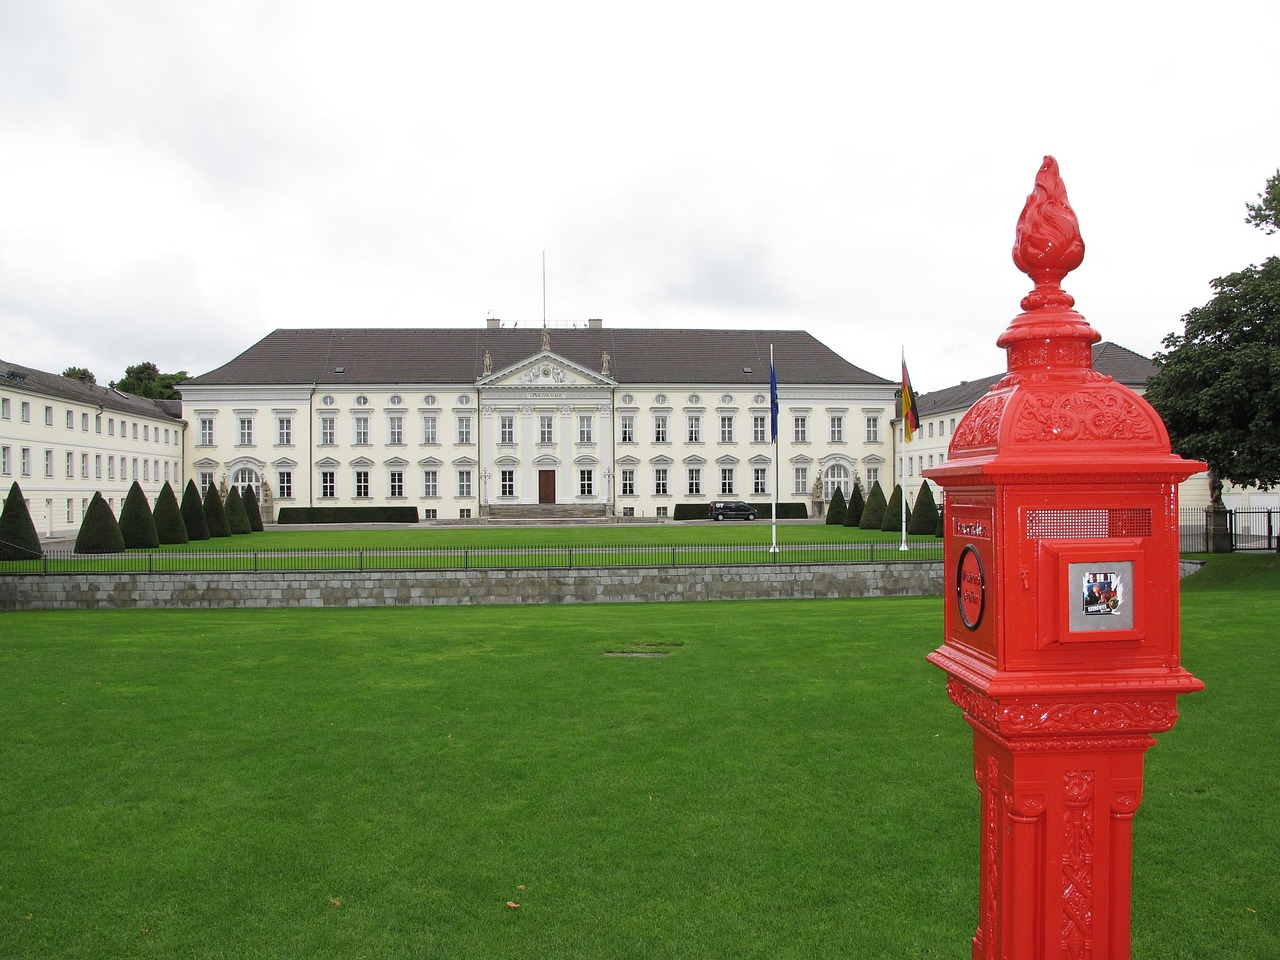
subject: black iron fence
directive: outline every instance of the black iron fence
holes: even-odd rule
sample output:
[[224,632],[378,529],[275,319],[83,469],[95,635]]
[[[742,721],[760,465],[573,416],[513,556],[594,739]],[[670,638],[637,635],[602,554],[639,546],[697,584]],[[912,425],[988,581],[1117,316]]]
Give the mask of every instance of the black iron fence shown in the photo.
[[[1226,520],[1231,549],[1237,551],[1280,551],[1280,511],[1274,509],[1226,510]],[[1210,552],[1209,533],[1205,509],[1188,507],[1180,510],[1180,552]]]
[[205,551],[186,549],[167,551],[136,550],[105,554],[77,554],[70,550],[49,550],[40,558],[0,562],[0,574],[20,574],[301,571],[350,572],[400,570],[440,571],[478,569],[569,569],[589,567],[663,567],[729,565],[855,563],[942,560],[942,541],[908,542],[906,551],[896,542],[780,544],[775,551],[768,545],[658,545],[418,548],[316,549]]

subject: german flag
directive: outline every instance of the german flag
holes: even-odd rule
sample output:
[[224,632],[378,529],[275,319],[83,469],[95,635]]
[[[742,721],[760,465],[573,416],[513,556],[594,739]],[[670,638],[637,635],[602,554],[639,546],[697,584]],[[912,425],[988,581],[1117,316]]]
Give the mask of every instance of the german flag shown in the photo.
[[902,356],[901,413],[904,426],[904,438],[907,443],[912,442],[914,432],[920,428],[916,397],[912,388],[905,360],[905,351]]

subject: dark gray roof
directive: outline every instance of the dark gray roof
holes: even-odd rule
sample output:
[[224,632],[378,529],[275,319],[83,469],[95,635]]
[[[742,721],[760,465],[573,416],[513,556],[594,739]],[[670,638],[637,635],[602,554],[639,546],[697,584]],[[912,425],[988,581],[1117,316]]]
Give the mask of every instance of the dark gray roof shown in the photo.
[[[1159,370],[1152,361],[1120,345],[1110,342],[1102,342],[1092,346],[1092,365],[1094,370],[1136,390],[1145,390],[1147,383]],[[1007,374],[1001,373],[976,380],[968,381],[918,396],[919,415],[923,417],[948,410],[969,408]]]
[[[472,382],[483,375],[483,354],[490,352],[494,373],[541,352],[542,328],[533,326],[512,328],[277,329],[228,363],[186,382],[195,385],[277,384],[416,384]],[[554,328],[550,330],[551,352],[590,370],[600,371],[602,352],[610,354],[610,377],[622,383],[704,384],[769,384],[769,350],[772,343],[780,383],[859,384],[886,385],[892,382],[852,365],[805,331],[761,330]]]
[[86,381],[68,378],[0,359],[0,387],[11,387],[43,396],[96,406],[132,415],[181,421],[181,402],[156,400],[140,397]]

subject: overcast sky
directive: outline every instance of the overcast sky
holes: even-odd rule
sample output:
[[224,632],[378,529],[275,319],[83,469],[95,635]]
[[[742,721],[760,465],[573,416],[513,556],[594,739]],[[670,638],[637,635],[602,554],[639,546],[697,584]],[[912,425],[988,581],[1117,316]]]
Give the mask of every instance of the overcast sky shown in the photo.
[[1245,208],[1280,164],[1275,38],[1280,35],[1280,3],[1025,3],[537,3],[113,0],[3,0],[0,4],[0,357],[53,372],[82,364],[106,382],[141,360],[197,375],[224,363],[275,328],[307,326],[481,326],[488,315],[532,325],[543,319],[543,251],[549,321],[603,318],[607,326],[805,328],[855,364],[894,379],[903,345],[918,393],[1005,369],[995,342],[1031,285],[1010,260],[1016,220],[1044,154],[1056,155],[1087,246],[1084,264],[1063,284],[1102,337],[1150,355],[1187,310],[1211,298],[1210,280],[1280,252],[1280,240],[1244,225]]

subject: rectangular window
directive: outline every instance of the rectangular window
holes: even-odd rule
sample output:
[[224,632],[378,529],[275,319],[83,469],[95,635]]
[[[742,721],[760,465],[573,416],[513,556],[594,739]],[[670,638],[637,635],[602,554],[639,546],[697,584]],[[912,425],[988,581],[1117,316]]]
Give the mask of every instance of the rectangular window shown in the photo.
[[143,470],[143,480],[149,483],[150,477],[150,462],[144,458],[142,462]]
[[687,494],[690,496],[702,496],[701,468],[688,468],[687,475]]
[[954,434],[956,427],[956,422],[955,418],[950,418],[949,423],[949,430],[951,434]]
[[[145,424],[143,426],[143,435],[142,439],[147,442],[150,438],[149,425]],[[242,422],[242,430],[243,428],[243,420]]]
[[635,442],[635,417],[631,414],[625,414],[620,416],[620,442],[625,443],[631,443]]
[[929,453],[928,458],[928,466],[931,470],[934,466],[934,455]]
[[500,488],[499,492],[501,497],[514,497],[515,494],[514,469],[502,469],[500,472]]
[[388,444],[399,445],[404,444],[404,429],[403,425],[404,421],[402,415],[391,415],[388,419]]
[[579,469],[579,496],[593,496],[593,469]]
[[913,457],[906,458],[907,475],[912,478],[915,474],[915,461]]
[[578,442],[581,444],[589,444],[593,442],[593,418],[589,415],[580,415],[578,419],[578,427],[579,433]]
[[424,415],[422,419],[423,435],[422,443],[427,444],[434,444],[438,443],[437,434],[437,428],[438,420],[435,415]]
[[866,442],[871,443],[880,442],[879,415],[868,415],[866,418]]
[[[98,413],[95,417],[95,431],[98,435],[102,433],[102,415]],[[157,440],[158,438],[158,432],[157,434]]]
[[549,444],[553,443],[553,415],[543,414],[539,416],[539,443],[545,444]]
[[21,475],[28,478],[31,474],[31,457],[30,448],[24,447],[21,448],[20,459]]
[[459,508],[459,519],[471,519],[472,513],[471,508]]
[[292,417],[277,417],[277,444],[283,446],[292,445],[293,441],[292,434]]
[[[95,455],[94,460],[94,475],[96,479],[102,479],[102,455]],[[134,479],[137,479],[136,466],[137,461],[134,459]]]
[[45,426],[52,427],[54,423],[54,408],[50,405],[46,405],[44,409],[45,421]]
[[470,415],[459,415],[457,419],[457,442],[460,444],[471,444],[471,435],[472,419]]
[[[115,435],[115,418],[108,418],[108,435],[114,437]],[[212,438],[212,421],[210,421],[210,443]]]
[[460,469],[457,474],[457,482],[458,496],[463,497],[472,497],[472,471],[469,469]]
[[253,444],[253,422],[252,418],[244,417],[238,418],[239,430],[239,445],[246,446]]
[[389,489],[389,496],[392,498],[404,498],[404,475],[402,470],[391,470],[388,475]]
[[[138,439],[138,424],[136,421],[132,423],[131,431],[132,439]],[[81,425],[86,432],[88,428],[86,421]]]
[[[108,474],[107,480],[115,480],[116,474],[116,459],[114,455],[109,455],[107,460]],[[84,455],[82,462],[82,472],[84,477],[88,478],[88,468],[87,455]]]
[[[132,476],[132,480],[139,480],[138,465],[138,458],[132,458],[131,462]],[[100,462],[101,458],[95,456],[95,476],[101,478]]]
[[369,470],[356,470],[354,474],[354,494],[356,498],[368,498],[370,495],[369,478]]
[[797,415],[794,419],[794,425],[793,438],[795,443],[803,443],[807,442],[807,416],[801,415]]
[[878,482],[880,474],[880,471],[878,467],[867,467],[867,481],[868,487]]
[[635,472],[634,468],[623,468],[620,472],[621,495],[626,496],[635,496]]
[[928,437],[933,439],[934,435],[934,422],[929,422],[927,426]]
[[45,477],[52,478],[54,475],[54,452],[51,448],[44,451],[44,473]]
[[69,479],[74,479],[75,473],[74,453],[71,451],[67,451],[65,455],[65,476]]
[[214,444],[214,419],[203,417],[199,419],[199,445],[204,446],[209,446]]
[[691,443],[698,443],[702,441],[701,430],[701,415],[692,414],[687,417],[687,441]]
[[802,466],[794,467],[793,476],[793,493],[797,495],[807,495],[809,491],[808,468]]
[[654,416],[654,442],[659,443],[667,443],[668,419],[666,415],[662,414],[658,414]]
[[720,417],[720,442],[725,443],[730,443],[734,442],[734,417],[731,415],[724,415]]
[[170,443],[170,432],[169,428],[164,428],[164,443],[169,446]]
[[510,415],[502,415],[499,419],[499,443],[504,444],[514,444],[515,440],[514,435],[514,416]]
[[320,420],[320,445],[333,445],[336,441],[335,417],[331,416],[322,416]]
[[0,448],[0,474],[7,476],[11,475],[11,447],[6,445]]
[[734,492],[734,468],[728,467],[723,467],[720,472],[721,476],[720,491],[722,495],[732,495]]
[[843,430],[843,415],[832,415],[830,418],[830,441],[833,443],[841,443],[844,441]]
[[769,442],[768,423],[768,417],[764,415],[753,415],[753,443],[762,443]]
[[6,397],[4,398],[0,398],[0,418],[7,420],[11,418],[11,412],[10,399]]
[[327,470],[322,470],[320,474],[320,497],[323,499],[331,499],[336,497],[336,475],[335,471]]
[[668,468],[663,467],[659,467],[654,469],[654,482],[655,486],[654,491],[655,495],[668,495]]
[[438,496],[438,471],[434,469],[425,469],[423,472],[423,497],[434,498]]
[[[30,403],[27,401],[22,401],[20,407],[21,421],[27,423],[31,422],[31,414]],[[86,424],[85,428],[87,431],[87,414],[84,414]]]
[[277,497],[283,499],[290,499],[293,497],[292,484],[292,471],[278,471],[277,476]]
[[423,508],[423,520],[434,520],[438,519],[438,512],[436,508]]
[[[207,495],[208,489],[213,485],[214,479],[214,473],[207,471],[201,471],[199,474],[199,487],[202,498]],[[124,462],[122,457],[122,471]]]
[[657,506],[655,509],[655,516],[662,518],[666,518],[669,514],[669,508],[665,506]]
[[368,445],[370,441],[369,436],[369,417],[365,415],[357,415],[354,419],[354,426],[353,443],[356,445]]
[[753,493],[756,495],[764,495],[768,493],[767,478],[767,468],[763,467],[755,467],[753,470]]
[[66,522],[71,524],[74,520],[74,501],[71,497],[66,500]]

